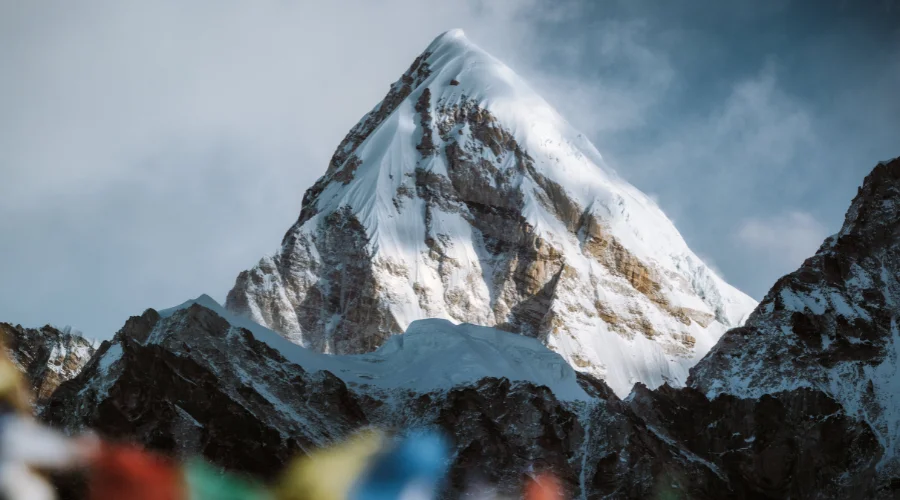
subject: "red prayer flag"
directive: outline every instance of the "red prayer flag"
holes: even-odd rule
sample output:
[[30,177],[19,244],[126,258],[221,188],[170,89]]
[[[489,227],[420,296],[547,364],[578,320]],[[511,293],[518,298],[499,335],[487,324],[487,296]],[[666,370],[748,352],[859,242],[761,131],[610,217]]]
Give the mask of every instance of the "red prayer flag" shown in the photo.
[[174,463],[165,458],[131,446],[103,444],[92,461],[89,482],[89,500],[188,500],[182,472]]

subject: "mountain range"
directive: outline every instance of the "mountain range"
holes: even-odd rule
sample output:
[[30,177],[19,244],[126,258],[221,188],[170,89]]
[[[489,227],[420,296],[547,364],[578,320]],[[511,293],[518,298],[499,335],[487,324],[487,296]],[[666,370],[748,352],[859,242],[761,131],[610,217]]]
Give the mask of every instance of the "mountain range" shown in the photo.
[[655,202],[618,176],[594,147],[511,70],[454,30],[437,37],[340,143],[323,176],[304,194],[301,213],[275,253],[239,275],[223,307],[206,295],[165,310],[148,309],[99,346],[48,327],[37,331],[0,324],[6,346],[16,364],[32,378],[39,418],[72,432],[88,428],[180,456],[198,453],[224,468],[269,477],[292,456],[338,440],[362,426],[441,428],[454,444],[446,498],[463,497],[474,480],[492,484],[502,493],[517,494],[524,471],[554,470],[571,498],[897,498],[900,487],[900,158],[876,165],[851,203],[842,228],[796,271],[778,280],[760,304],[726,283],[696,256]]

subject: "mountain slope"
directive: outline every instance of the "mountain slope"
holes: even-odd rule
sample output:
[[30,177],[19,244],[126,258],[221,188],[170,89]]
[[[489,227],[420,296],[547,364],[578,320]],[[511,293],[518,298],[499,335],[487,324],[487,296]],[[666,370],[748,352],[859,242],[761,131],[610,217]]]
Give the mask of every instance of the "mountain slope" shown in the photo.
[[438,37],[391,88],[384,100],[356,125],[338,147],[324,176],[305,193],[300,218],[286,234],[279,252],[239,275],[225,305],[228,309],[276,331],[295,342],[321,352],[339,354],[370,352],[419,318],[440,318],[501,328],[540,339],[578,369],[605,379],[618,394],[626,395],[634,383],[682,385],[690,367],[706,353],[726,329],[740,324],[756,303],[717,277],[687,246],[671,222],[651,200],[613,173],[593,146],[508,68],[453,30]]
[[870,425],[883,449],[882,473],[900,476],[900,158],[879,164],[866,178],[849,208],[841,231],[826,240],[817,252],[796,271],[779,279],[743,327],[729,331],[703,360],[692,370],[690,384],[712,397],[725,393],[748,398],[804,387],[824,392],[838,402],[847,414]]

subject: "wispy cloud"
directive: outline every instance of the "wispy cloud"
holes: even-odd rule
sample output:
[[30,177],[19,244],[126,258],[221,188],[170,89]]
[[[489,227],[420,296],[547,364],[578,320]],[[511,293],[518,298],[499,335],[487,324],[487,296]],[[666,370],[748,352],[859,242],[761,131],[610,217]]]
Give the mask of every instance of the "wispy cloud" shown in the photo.
[[611,19],[595,23],[592,27],[576,36],[569,36],[564,44],[533,43],[529,48],[544,64],[525,66],[531,73],[525,75],[574,125],[592,137],[635,129],[645,125],[652,109],[666,94],[675,77],[675,71],[665,53],[649,44],[648,33],[652,28],[640,20],[621,20]]
[[[745,192],[758,188],[756,184],[767,179],[764,174],[775,175],[786,167],[793,165],[798,155],[814,146],[817,140],[809,112],[802,103],[781,88],[775,65],[769,61],[753,75],[734,82],[724,100],[703,115],[689,114],[672,119],[656,141],[646,144],[633,144],[634,151],[627,152],[627,161],[638,178],[660,176],[682,177],[689,172],[697,183],[687,189],[705,192],[706,196],[731,196],[731,186],[740,185]],[[670,187],[680,189],[685,188],[683,181]]]
[[802,150],[809,147],[816,140],[809,115],[803,106],[779,88],[774,63],[768,62],[755,77],[737,83],[724,106],[711,117],[706,138],[710,142],[712,153],[726,152],[730,158],[740,158],[743,162],[755,164],[760,168],[772,170],[784,168]]
[[814,254],[828,234],[827,228],[810,214],[802,211],[790,211],[762,218],[754,217],[744,219],[740,224],[734,236],[738,244],[745,245],[749,250],[762,256],[783,274],[794,270],[807,258]]
[[[677,117],[668,112],[654,135],[616,137],[606,143],[606,151],[613,151],[612,163],[628,178],[640,187],[651,186],[660,205],[677,224],[679,229],[696,252],[714,258],[724,278],[754,295],[760,296],[785,269],[781,264],[763,269],[753,263],[768,256],[733,251],[728,243],[742,219],[749,219],[768,212],[768,205],[778,206],[786,196],[799,197],[810,184],[791,180],[808,174],[817,165],[805,157],[819,145],[818,133],[807,105],[785,90],[779,81],[779,66],[770,59],[756,70],[732,81],[720,99],[707,102],[703,113],[682,106]],[[772,181],[781,178],[782,184],[773,188]],[[786,262],[796,262],[796,252]]]

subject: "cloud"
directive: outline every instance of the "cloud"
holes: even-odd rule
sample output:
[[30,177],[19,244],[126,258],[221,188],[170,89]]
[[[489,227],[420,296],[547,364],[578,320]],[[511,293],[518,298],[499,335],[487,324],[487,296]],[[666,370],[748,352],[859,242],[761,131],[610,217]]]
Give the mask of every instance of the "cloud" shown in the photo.
[[753,217],[745,219],[741,222],[734,236],[737,244],[745,245],[750,250],[759,254],[771,262],[784,273],[794,270],[807,258],[814,254],[828,234],[827,228],[808,213],[801,211],[790,211],[763,218]]
[[[665,177],[682,177],[689,172],[698,183],[692,183],[688,189],[703,192],[708,196],[731,196],[731,186],[740,185],[743,191],[758,189],[758,182],[767,180],[766,175],[776,175],[788,166],[804,168],[803,164],[796,161],[800,155],[816,145],[817,137],[810,113],[804,104],[784,90],[779,84],[777,66],[769,60],[753,75],[734,82],[725,98],[715,103],[708,113],[700,115],[687,110],[665,126],[654,141],[633,144],[621,154],[620,162],[629,164],[632,176],[639,179]],[[684,182],[669,184],[669,189],[684,189]]]
[[631,130],[645,125],[650,110],[661,101],[675,78],[675,71],[666,53],[650,44],[649,32],[653,29],[641,20],[625,20],[609,19],[593,24],[590,30],[586,30],[575,36],[568,35],[565,44],[541,44],[530,48],[544,64],[539,71],[525,75],[540,92],[574,125],[592,137]]
[[787,91],[780,82],[778,64],[770,58],[760,66],[731,81],[719,99],[709,99],[695,109],[683,106],[657,113],[663,117],[653,133],[620,135],[604,142],[608,160],[629,180],[644,190],[653,192],[658,203],[671,219],[678,221],[678,229],[696,253],[714,258],[723,278],[755,296],[760,296],[786,268],[782,265],[762,267],[750,264],[754,259],[769,258],[760,253],[752,254],[731,251],[727,241],[737,221],[755,217],[769,206],[779,206],[786,200],[801,197],[812,184],[801,180],[805,176],[811,176],[816,163],[807,156],[819,146],[818,132],[807,105]]
[[49,5],[29,2],[0,3],[0,73],[10,77],[0,79],[0,230],[0,320],[36,325],[48,322],[73,325],[93,336],[110,336],[128,316],[149,306],[165,307],[206,292],[222,300],[238,272],[276,248],[285,230],[296,219],[304,191],[325,171],[331,153],[349,129],[378,102],[415,57],[442,31],[458,27],[501,58],[520,49],[515,43],[529,39],[533,17],[546,8],[547,2],[422,2],[411,0],[304,2],[222,0],[189,2],[84,2]]
[[816,140],[808,111],[796,100],[779,88],[774,62],[768,61],[755,77],[737,83],[723,107],[715,112],[708,124],[708,133],[705,137],[712,153],[727,153],[729,159],[738,158],[771,170],[783,168],[794,159],[799,151],[808,147]]
[[[457,27],[524,77],[573,124],[587,133],[613,166],[640,189],[652,193],[697,253],[713,257],[728,281],[759,297],[777,277],[770,251],[730,245],[737,221],[769,221],[758,214],[789,212],[795,206],[828,225],[837,224],[859,180],[875,160],[896,156],[899,67],[895,44],[866,22],[850,33],[845,10],[836,13],[826,37],[795,20],[835,9],[786,1],[760,7],[709,1],[678,6],[638,0],[595,2],[571,0],[471,0],[463,2],[404,0],[309,2],[215,0],[139,2],[86,0],[78,3],[0,2],[0,75],[0,141],[0,321],[69,324],[99,337],[111,334],[127,316],[150,306],[167,306],[204,292],[222,299],[237,273],[274,248],[298,214],[303,193],[325,169],[330,155],[351,126],[383,97],[389,86],[438,32]],[[895,30],[896,22],[878,11],[884,30]],[[774,34],[759,30],[774,25],[789,27]]]

